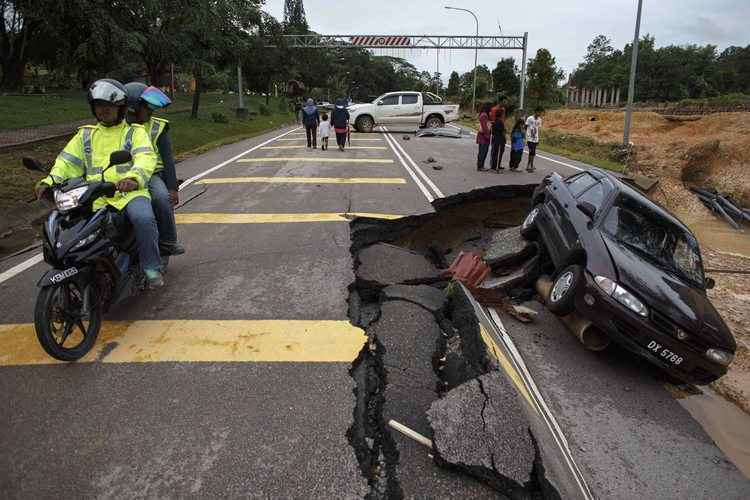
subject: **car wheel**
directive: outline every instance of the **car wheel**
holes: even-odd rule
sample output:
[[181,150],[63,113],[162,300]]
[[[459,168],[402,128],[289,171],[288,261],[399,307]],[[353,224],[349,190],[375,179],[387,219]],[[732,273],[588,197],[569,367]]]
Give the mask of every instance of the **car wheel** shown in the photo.
[[432,116],[430,117],[429,117],[425,125],[426,128],[442,128],[444,125],[443,121],[440,117],[436,116]]
[[538,234],[538,229],[536,224],[536,220],[538,215],[541,210],[541,204],[534,206],[525,219],[521,226],[520,232],[522,237],[527,240],[532,241],[536,241]]
[[355,127],[359,132],[368,133],[372,132],[374,126],[374,122],[372,118],[368,116],[362,116],[357,119],[355,123]]
[[583,269],[577,265],[570,265],[562,270],[556,277],[550,290],[546,302],[547,307],[550,311],[559,316],[565,316],[573,312],[575,308],[575,297],[577,292],[583,281]]

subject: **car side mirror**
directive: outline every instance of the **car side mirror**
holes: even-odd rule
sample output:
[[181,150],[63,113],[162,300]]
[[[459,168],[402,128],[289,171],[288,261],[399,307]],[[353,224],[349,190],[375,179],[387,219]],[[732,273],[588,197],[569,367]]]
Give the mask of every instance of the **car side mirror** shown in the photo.
[[377,105],[380,106],[384,105],[384,101],[380,100],[382,101],[378,101]]
[[130,152],[123,150],[118,150],[120,151],[115,151],[111,153],[109,163],[109,167],[122,164],[128,163],[132,161],[132,156]]
[[31,158],[25,157],[22,159],[22,163],[25,168],[29,170],[36,171],[43,173],[48,174],[48,171],[43,167],[41,163]]
[[579,202],[576,207],[589,218],[593,220],[596,213],[596,207],[592,204],[588,202]]
[[713,278],[707,277],[709,278],[705,278],[704,282],[706,291],[714,288],[716,284],[715,280]]

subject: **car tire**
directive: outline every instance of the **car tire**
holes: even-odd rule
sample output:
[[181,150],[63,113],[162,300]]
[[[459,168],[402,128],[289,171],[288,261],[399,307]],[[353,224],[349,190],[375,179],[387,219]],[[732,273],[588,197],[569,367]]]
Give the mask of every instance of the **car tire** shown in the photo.
[[529,241],[536,241],[538,234],[538,229],[536,224],[536,220],[538,215],[542,208],[542,204],[539,204],[534,206],[525,219],[521,226],[520,230],[521,236],[525,239]]
[[553,313],[558,316],[565,316],[573,312],[575,308],[575,298],[579,289],[583,284],[584,278],[582,266],[576,265],[569,265],[560,272],[555,278],[546,299],[547,308]]
[[428,118],[425,124],[425,128],[442,128],[444,127],[444,123],[441,117],[433,115]]
[[362,116],[356,119],[355,128],[360,132],[365,133],[371,133],[374,127],[374,123],[373,119],[369,116]]

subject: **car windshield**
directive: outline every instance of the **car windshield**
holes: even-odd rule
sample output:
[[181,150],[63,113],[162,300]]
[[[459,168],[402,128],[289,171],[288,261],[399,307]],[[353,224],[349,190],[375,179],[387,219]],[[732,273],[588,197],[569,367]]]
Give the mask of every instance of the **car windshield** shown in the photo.
[[603,230],[612,237],[658,267],[704,287],[704,276],[698,243],[691,234],[663,217],[636,199],[625,195],[621,195],[606,215],[603,225]]

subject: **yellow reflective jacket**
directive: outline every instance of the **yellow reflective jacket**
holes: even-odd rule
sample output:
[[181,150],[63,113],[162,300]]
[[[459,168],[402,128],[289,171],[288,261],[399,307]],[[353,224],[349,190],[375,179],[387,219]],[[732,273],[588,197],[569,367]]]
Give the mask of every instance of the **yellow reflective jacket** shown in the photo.
[[156,165],[156,156],[146,131],[140,124],[129,125],[124,121],[112,127],[106,127],[100,124],[80,127],[78,131],[58,156],[49,176],[42,180],[42,184],[51,185],[55,182],[60,183],[67,179],[84,176],[90,181],[101,180],[101,173],[109,164],[109,157],[112,152],[119,150],[129,150],[133,159],[132,163],[114,166],[105,172],[104,177],[105,181],[115,183],[128,178],[135,180],[138,184],[138,189],[128,193],[117,192],[113,198],[102,197],[95,201],[94,210],[108,204],[121,211],[131,199],[141,196],[149,198],[148,183]]
[[148,133],[153,148],[157,158],[156,166],[153,172],[158,172],[164,169],[163,160],[159,152],[157,144],[160,135],[168,128],[169,124],[168,120],[151,116],[151,119],[143,124],[144,127]]

